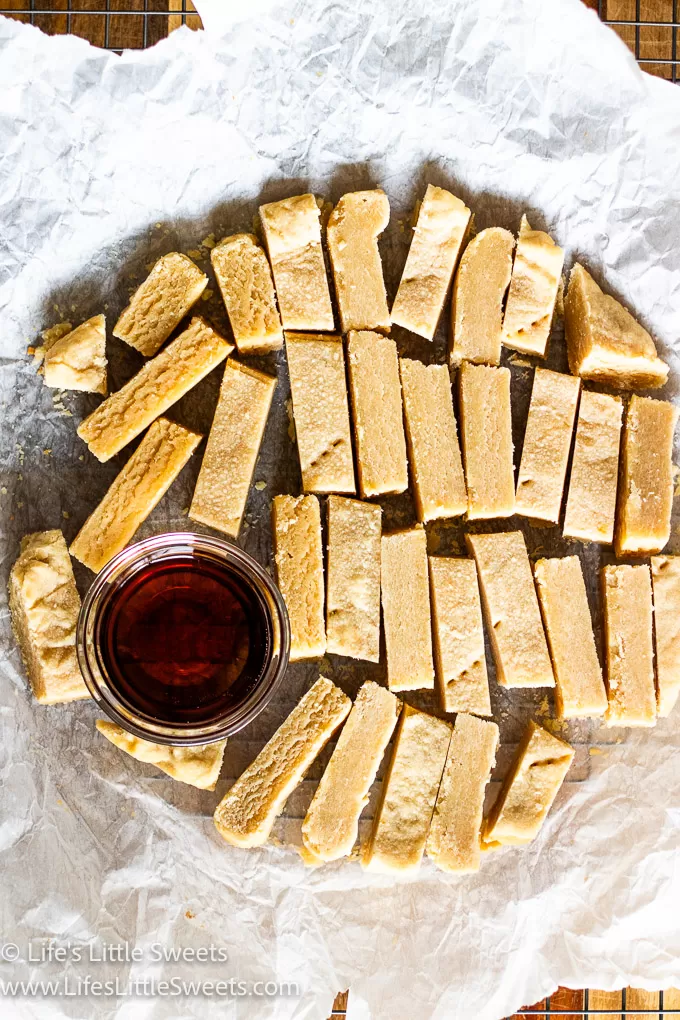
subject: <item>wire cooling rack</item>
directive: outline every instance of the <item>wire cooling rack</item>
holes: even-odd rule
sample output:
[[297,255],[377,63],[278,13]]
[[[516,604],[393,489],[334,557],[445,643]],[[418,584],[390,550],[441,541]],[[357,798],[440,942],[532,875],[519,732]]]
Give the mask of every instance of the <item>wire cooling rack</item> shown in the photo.
[[[200,29],[201,23],[191,0],[4,0],[0,0],[0,13],[36,25],[48,33],[80,35],[96,45],[119,52],[126,48],[146,48],[182,25]],[[680,48],[678,44],[680,29],[680,0],[582,0],[585,4],[598,13],[602,21],[609,25],[629,47],[642,67],[648,72],[675,82],[680,81]]]

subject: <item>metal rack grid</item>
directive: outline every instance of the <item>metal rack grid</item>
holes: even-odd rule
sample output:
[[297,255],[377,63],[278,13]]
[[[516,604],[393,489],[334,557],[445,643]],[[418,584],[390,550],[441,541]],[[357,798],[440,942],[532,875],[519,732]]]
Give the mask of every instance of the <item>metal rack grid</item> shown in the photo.
[[173,30],[183,25],[193,28],[201,28],[200,18],[191,0],[5,0],[0,6],[0,14],[34,25],[49,34],[72,34],[83,37],[94,45],[119,53],[126,49],[144,49],[165,37]]
[[[94,44],[118,52],[126,48],[146,48],[179,26],[200,27],[200,20],[191,0],[4,0],[0,0],[0,13],[38,26],[47,32],[75,34],[86,38]],[[680,82],[680,48],[677,43],[680,30],[680,0],[582,0],[585,4],[597,12],[601,20],[612,28],[629,47],[642,67],[651,73],[675,82]]]
[[630,48],[642,68],[656,75],[676,83],[680,80],[678,45],[678,33],[680,29],[680,3],[676,0],[593,0],[585,0],[588,6],[596,8],[601,20],[610,26]]

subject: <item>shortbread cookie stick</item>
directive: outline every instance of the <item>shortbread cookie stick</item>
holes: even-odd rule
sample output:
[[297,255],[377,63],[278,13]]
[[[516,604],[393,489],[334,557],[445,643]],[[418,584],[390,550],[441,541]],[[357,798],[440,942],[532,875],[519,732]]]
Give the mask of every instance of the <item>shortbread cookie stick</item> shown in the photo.
[[477,364],[499,365],[501,356],[503,308],[503,301],[509,285],[512,271],[512,256],[515,243],[513,235],[503,228],[493,227],[482,231],[470,241],[463,254],[454,281],[451,310],[451,331],[449,345],[449,362],[456,367],[464,360]]
[[202,319],[194,317],[187,329],[164,350],[146,364],[126,385],[111,395],[81,423],[77,431],[95,457],[102,462],[108,461],[144,430],[227,357],[233,348]]
[[327,240],[332,266],[343,334],[352,330],[389,330],[391,322],[387,304],[378,239],[389,221],[389,202],[383,191],[378,189],[345,194],[336,205],[328,221]]
[[275,282],[280,312],[284,330],[332,331],[335,326],[321,240],[320,211],[314,194],[304,194],[261,206],[259,211]]
[[651,562],[653,587],[658,713],[660,717],[668,716],[676,703],[680,690],[680,556],[661,555],[652,558]]
[[494,763],[499,739],[499,727],[494,723],[460,712],[456,718],[425,851],[441,870],[456,873],[470,873],[479,870],[481,855],[480,839],[486,789]]
[[646,564],[637,566],[614,564],[603,568],[601,573],[603,590],[608,706],[605,719],[608,726],[632,726],[651,727],[656,723],[656,699],[653,656],[653,608],[650,570]]
[[426,535],[422,526],[382,535],[381,567],[382,604],[387,656],[387,677],[390,690],[400,691],[434,687],[434,680]]
[[402,395],[396,342],[375,332],[351,331],[348,338],[347,354],[359,487],[364,498],[405,491],[408,487],[408,466],[403,418]]
[[14,631],[35,698],[41,703],[54,704],[89,697],[89,692],[84,682],[77,662],[75,645],[77,621],[80,609],[80,601],[66,544],[60,530],[29,534],[22,539],[20,555],[11,569],[9,581],[9,605]]
[[313,495],[302,496],[278,495],[273,499],[272,518],[277,579],[287,608],[291,631],[291,661],[322,656],[326,649],[326,636],[324,616],[324,571],[320,511],[318,499]]
[[214,819],[218,831],[228,843],[241,847],[262,846],[267,841],[275,820],[290,795],[327,742],[348,715],[352,705],[351,700],[326,678],[320,677],[299,703],[253,762],[230,789],[216,809]]
[[71,554],[95,572],[101,570],[110,559],[123,549],[169,488],[200,442],[203,437],[165,418],[158,418],[150,427],[141,443],[113,483],[99,505],[86,521],[70,547]]
[[392,321],[429,340],[434,336],[470,220],[471,212],[462,201],[444,189],[428,184],[419,212],[409,252],[391,314]]
[[609,544],[613,541],[617,495],[619,458],[623,405],[620,397],[584,390],[581,395],[563,531],[565,537],[582,541]]
[[356,842],[360,814],[367,803],[369,792],[398,719],[402,703],[386,689],[368,680],[360,689],[332,756],[313,798],[302,826],[302,837],[305,848],[317,860],[327,862],[348,855]]
[[289,370],[296,437],[302,477],[303,489],[308,492],[326,493],[330,492],[354,494],[355,489],[350,426],[343,346],[341,338],[316,334],[286,333],[286,352]]
[[382,795],[376,813],[370,838],[362,854],[362,864],[367,870],[392,873],[418,870],[423,855],[451,737],[452,727],[449,723],[405,705],[401,714],[389,767],[383,783]]
[[148,358],[155,354],[205,290],[208,280],[207,276],[186,256],[172,251],[158,260],[150,274],[134,294],[129,304],[121,314],[113,330],[113,335],[124,341]]
[[380,586],[381,564],[381,524],[382,512],[380,506],[337,496],[328,496],[327,619],[327,650],[332,653],[377,662],[380,656]]
[[276,385],[275,378],[230,359],[226,364],[218,401],[189,513],[191,519],[210,526],[234,537],[238,536],[263,435]]
[[622,453],[615,547],[618,555],[643,555],[662,551],[670,537],[674,490],[673,469],[673,441],[679,410],[673,403],[633,395],[627,407]]
[[237,348],[241,354],[260,354],[281,348],[283,341],[283,333],[276,303],[271,271],[265,254],[253,234],[237,234],[225,238],[211,250],[211,262],[226,307]]
[[222,740],[211,744],[188,746],[189,747],[160,745],[134,736],[119,726],[107,720],[96,720],[96,727],[112,744],[140,762],[153,765],[175,780],[206,790],[214,790],[220,773],[227,740]]

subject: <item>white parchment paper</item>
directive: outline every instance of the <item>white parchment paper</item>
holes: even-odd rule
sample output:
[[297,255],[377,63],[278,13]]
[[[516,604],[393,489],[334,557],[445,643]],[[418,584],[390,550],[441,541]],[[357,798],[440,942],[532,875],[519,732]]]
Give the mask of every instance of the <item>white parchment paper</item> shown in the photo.
[[[3,541],[0,618],[0,979],[61,980],[55,991],[2,999],[2,1018],[326,1018],[336,991],[351,987],[349,1017],[496,1020],[558,985],[656,988],[680,983],[680,738],[677,715],[648,732],[604,731],[580,722],[563,731],[577,746],[577,761],[540,836],[531,847],[491,855],[478,875],[452,880],[425,862],[418,878],[404,884],[364,875],[353,860],[308,873],[290,848],[322,763],[291,799],[276,833],[281,844],[248,853],[227,847],[213,829],[211,812],[231,780],[246,766],[319,671],[318,663],[290,668],[283,697],[229,745],[217,793],[199,793],[127,758],[96,734],[92,704],[46,709],[32,703],[10,632],[4,588],[22,533],[61,526],[69,541],[129,455],[100,466],[74,432],[98,398],[67,393],[61,405],[36,375],[25,349],[46,326],[106,311],[110,326],[155,257],[178,247],[207,265],[211,236],[251,228],[258,203],[309,189],[334,202],[344,190],[381,185],[392,202],[392,220],[381,245],[392,295],[409,246],[408,214],[428,181],[450,187],[474,208],[478,228],[497,223],[516,231],[522,211],[553,236],[638,314],[673,367],[665,396],[678,395],[680,274],[680,91],[643,75],[621,43],[576,0],[451,0],[425,6],[406,0],[234,4],[201,0],[207,33],[178,32],[150,51],[116,57],[0,18],[0,527]],[[240,543],[266,564],[271,556],[267,506],[275,492],[300,490],[282,355],[257,362],[278,373],[279,385],[258,468]],[[551,703],[541,692],[502,692],[492,691],[504,742],[496,774],[501,776],[526,718],[550,719]],[[153,978],[241,981],[228,996],[128,993],[127,981]],[[199,459],[190,464],[140,534],[183,527]],[[207,430],[219,385],[219,370],[172,410],[179,421]],[[518,451],[531,381],[531,371],[516,357],[512,366]],[[322,670],[350,691],[381,668],[353,667],[330,657]],[[110,341],[112,387],[121,385],[141,363],[133,351]],[[444,333],[431,345],[396,332],[400,348],[427,360],[444,358]],[[574,551],[553,529],[526,529],[530,550]],[[460,551],[461,525],[440,525],[428,535],[431,550]],[[208,962],[159,960],[156,946],[213,951]],[[68,995],[89,974],[93,980],[119,980],[117,994]],[[258,995],[252,981],[295,982],[300,994]],[[408,498],[385,501],[388,526],[413,514]],[[224,315],[216,294],[199,309],[225,329]],[[598,555],[584,554],[595,609]],[[566,367],[558,324],[548,364]],[[61,962],[41,959],[48,938],[64,951]],[[109,945],[140,959],[101,962]]]

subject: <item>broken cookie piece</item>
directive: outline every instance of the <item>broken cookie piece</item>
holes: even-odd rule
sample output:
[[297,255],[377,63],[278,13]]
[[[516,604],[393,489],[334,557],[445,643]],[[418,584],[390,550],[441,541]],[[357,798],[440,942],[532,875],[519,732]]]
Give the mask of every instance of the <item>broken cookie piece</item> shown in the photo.
[[387,304],[378,240],[389,220],[389,203],[384,191],[376,190],[345,193],[331,213],[327,228],[327,238],[343,334],[351,330],[390,330],[391,321]]
[[237,348],[241,354],[260,354],[279,349],[283,343],[283,334],[275,297],[271,270],[265,254],[254,235],[245,233],[226,237],[211,250],[211,263],[226,307]]
[[386,689],[371,681],[366,681],[361,687],[310,805],[302,826],[302,840],[307,853],[317,862],[329,862],[350,854],[357,838],[360,814],[368,801],[369,792],[398,719],[402,703]]
[[561,278],[564,256],[564,252],[545,232],[532,229],[525,214],[521,222],[503,324],[503,346],[525,353],[545,357],[550,330]]
[[446,190],[429,184],[420,207],[408,256],[391,313],[392,323],[398,324],[429,340],[433,339],[470,220],[471,212],[462,201]]
[[230,789],[216,809],[214,819],[217,830],[228,843],[241,847],[261,846],[266,842],[276,819],[286,802],[324,746],[349,714],[352,704],[351,700],[327,678],[320,677],[289,715],[253,762]]
[[81,675],[76,656],[76,628],[81,605],[65,540],[60,530],[29,534],[22,539],[20,554],[9,573],[9,606],[13,628],[36,700],[45,704],[61,703],[89,697],[89,692]]
[[505,779],[483,828],[483,841],[487,846],[502,845],[520,845],[529,843],[537,836],[563,782],[574,757],[574,749],[539,726],[532,720],[529,724],[518,750],[516,758]]
[[104,315],[96,315],[63,336],[45,350],[43,372],[45,384],[49,387],[58,389],[91,392],[107,395],[106,322]]
[[207,285],[208,277],[186,256],[177,252],[171,252],[158,260],[150,274],[133,295],[129,304],[121,314],[113,330],[113,335],[124,341],[148,358],[156,353],[203,293]]
[[617,300],[604,293],[587,271],[577,262],[571,272],[565,304],[565,330],[570,371],[574,374],[619,389],[647,389],[661,387],[667,380],[669,368],[658,356],[652,337]]
[[107,720],[96,720],[96,727],[112,744],[138,761],[154,766],[175,780],[205,790],[214,791],[220,773],[227,741],[223,740],[205,745],[181,746],[160,745],[134,736],[119,726]]

